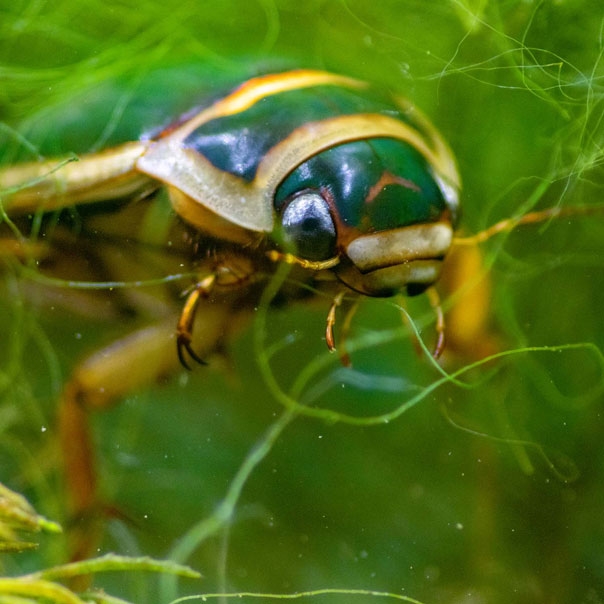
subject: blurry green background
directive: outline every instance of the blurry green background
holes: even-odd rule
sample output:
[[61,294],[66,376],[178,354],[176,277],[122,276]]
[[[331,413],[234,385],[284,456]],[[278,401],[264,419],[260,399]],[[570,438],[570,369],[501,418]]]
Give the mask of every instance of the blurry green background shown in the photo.
[[[176,376],[168,385],[132,396],[110,412],[94,418],[105,494],[129,520],[111,520],[102,551],[170,557],[190,529],[218,508],[240,467],[284,410],[266,371],[286,393],[299,380],[298,401],[337,411],[330,420],[301,416],[291,422],[246,481],[230,522],[217,522],[185,561],[204,574],[204,579],[158,589],[156,576],[99,576],[96,584],[135,602],[166,602],[177,595],[241,591],[287,593],[331,587],[384,591],[428,602],[604,602],[604,420],[602,416],[604,321],[604,214],[593,213],[520,229],[482,245],[492,292],[488,324],[475,347],[497,340],[498,351],[520,350],[461,374],[469,389],[447,381],[434,388],[441,376],[413,343],[391,301],[367,301],[360,307],[349,338],[360,347],[349,370],[325,352],[322,338],[327,302],[268,310],[268,328],[257,321],[232,344],[227,361]],[[81,89],[179,61],[209,63],[226,74],[244,58],[261,65],[274,58],[376,80],[414,100],[434,121],[457,154],[463,181],[463,231],[469,233],[536,207],[601,204],[603,188],[604,12],[600,0],[516,1],[217,0],[201,1],[0,0],[0,127],[5,140],[19,141],[20,124],[46,108],[72,99],[76,112]],[[42,514],[66,522],[55,470],[54,402],[76,359],[123,332],[123,327],[72,316],[62,309],[31,309],[13,270],[3,276],[0,306],[0,480],[27,495]],[[13,574],[64,562],[63,537],[42,537],[38,553],[2,558],[4,573]],[[361,418],[398,409],[416,395],[418,403],[384,425],[350,425],[340,413]],[[429,305],[421,298],[408,304],[429,346],[433,336]],[[311,602],[372,602],[374,596],[316,595]],[[472,359],[471,351],[447,356],[447,371],[464,368]],[[258,362],[258,352],[280,346],[268,364]]]

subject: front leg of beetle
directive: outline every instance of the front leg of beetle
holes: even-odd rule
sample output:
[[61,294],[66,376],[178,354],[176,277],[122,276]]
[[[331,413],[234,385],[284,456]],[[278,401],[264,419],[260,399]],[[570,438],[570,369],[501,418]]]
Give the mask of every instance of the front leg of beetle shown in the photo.
[[180,362],[186,369],[190,369],[185,357],[185,352],[189,354],[193,360],[200,364],[206,364],[204,360],[196,353],[192,345],[192,335],[194,322],[197,309],[201,301],[209,295],[216,281],[216,274],[211,274],[195,286],[188,296],[177,325],[177,351]]
[[185,353],[189,355],[193,360],[202,365],[206,364],[199,352],[195,350],[192,343],[193,337],[193,330],[199,306],[204,300],[208,300],[215,289],[222,290],[237,289],[241,288],[251,281],[255,273],[255,267],[248,257],[231,256],[227,262],[217,263],[212,272],[196,284],[189,293],[178,322],[176,340],[178,357],[182,366],[186,369],[190,369]]

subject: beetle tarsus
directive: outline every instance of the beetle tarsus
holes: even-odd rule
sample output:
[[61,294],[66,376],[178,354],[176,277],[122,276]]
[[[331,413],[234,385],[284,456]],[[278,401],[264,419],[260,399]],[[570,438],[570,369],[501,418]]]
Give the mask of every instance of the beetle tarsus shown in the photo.
[[336,309],[341,305],[344,295],[344,291],[340,291],[334,298],[329,310],[326,321],[326,325],[325,338],[327,346],[330,352],[334,352],[336,350],[335,341],[333,330],[336,320]]
[[[346,291],[341,291],[334,297],[327,316],[325,336],[327,346],[330,352],[335,352],[336,348],[335,343],[335,338],[333,330],[336,320],[336,310],[341,304]],[[340,359],[343,366],[348,367],[352,365],[350,357],[344,346],[346,336],[349,330],[352,317],[356,308],[356,303],[346,315],[342,329],[342,334],[340,350]]]
[[194,350],[192,346],[192,335],[195,316],[200,300],[208,296],[216,281],[216,275],[213,273],[195,285],[194,289],[189,293],[177,325],[177,353],[180,362],[185,369],[192,370],[186,358],[185,351],[196,362],[201,365],[207,364]]
[[187,360],[186,353],[196,362],[201,365],[207,365],[207,362],[202,359],[194,350],[190,341],[190,335],[182,333],[177,335],[177,352],[180,363],[187,370],[191,371],[192,369]]

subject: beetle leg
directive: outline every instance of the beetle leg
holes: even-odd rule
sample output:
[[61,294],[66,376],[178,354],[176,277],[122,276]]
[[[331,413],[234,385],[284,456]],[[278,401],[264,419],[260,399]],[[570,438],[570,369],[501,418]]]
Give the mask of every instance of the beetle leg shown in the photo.
[[45,257],[48,253],[48,247],[44,242],[36,241],[36,242],[25,239],[18,239],[6,237],[0,237],[0,258],[15,259],[24,263],[30,260],[39,260]]
[[[467,236],[456,236],[453,240],[453,247],[446,260],[446,268],[441,275],[440,284],[444,291],[455,296],[455,304],[448,310],[449,326],[447,332],[448,348],[471,359],[483,358],[493,354],[500,349],[501,344],[493,333],[488,321],[490,315],[491,293],[490,283],[483,265],[483,257],[478,246],[497,235],[510,232],[519,226],[537,224],[566,216],[585,215],[602,212],[602,205],[589,206],[551,207],[502,220],[473,235]],[[475,275],[470,281],[467,275]]]
[[342,290],[334,297],[327,316],[325,336],[327,346],[330,352],[334,352],[336,350],[335,341],[333,330],[336,320],[336,309],[341,305],[345,292]]
[[135,170],[135,162],[146,150],[149,144],[142,142],[132,142],[95,154],[85,155],[80,158],[73,157],[62,160],[51,160],[21,164],[0,170],[0,187],[5,190],[7,199],[6,206],[12,215],[33,212],[41,209],[49,211],[81,203],[92,203],[109,199],[125,198],[134,195],[141,190],[149,188],[151,181],[149,177]]
[[[58,426],[63,458],[63,468],[70,516],[74,519],[70,533],[70,547],[74,559],[82,559],[91,554],[102,532],[104,517],[98,514],[100,505],[93,445],[89,427],[89,412],[107,409],[126,396],[175,373],[180,365],[174,350],[174,316],[159,324],[136,331],[85,358],[76,368],[63,389],[58,410]],[[196,317],[192,338],[200,355],[206,355],[215,350],[220,340],[239,327],[241,318],[249,309],[238,304],[236,299],[225,298],[216,303],[206,303]]]
[[351,358],[346,349],[346,340],[352,323],[352,319],[357,311],[359,304],[359,299],[357,298],[347,312],[342,323],[341,332],[340,360],[343,366],[350,367],[352,364]]
[[426,291],[430,304],[436,315],[436,326],[437,340],[433,350],[432,355],[435,360],[438,360],[443,352],[445,347],[445,324],[444,315],[441,304],[439,295],[435,287],[429,287]]
[[172,324],[165,323],[160,325],[137,331],[93,354],[80,363],[63,389],[58,412],[58,424],[63,457],[64,476],[70,514],[74,521],[70,535],[70,549],[74,559],[82,559],[88,556],[99,539],[103,523],[98,507],[97,478],[91,437],[88,421],[88,412],[93,409],[108,408],[120,398],[154,381],[160,376],[173,372],[178,366],[172,347],[173,331]]
[[249,258],[241,256],[233,255],[215,264],[213,271],[196,284],[188,296],[177,324],[176,335],[178,357],[183,367],[190,370],[186,355],[187,354],[197,363],[204,365],[207,364],[193,348],[192,341],[193,330],[199,305],[203,300],[207,300],[216,287],[220,287],[225,291],[233,291],[247,283],[255,272],[255,266]]
[[[346,292],[343,290],[334,297],[327,316],[326,325],[325,337],[328,348],[331,352],[336,351],[335,340],[333,330],[336,320],[336,314],[337,308],[341,305]],[[348,311],[345,316],[341,331],[340,359],[343,366],[349,367],[351,364],[350,356],[345,349],[345,343],[348,332],[349,332],[352,319],[358,307],[358,299]]]
[[182,366],[188,370],[191,369],[186,359],[185,353],[187,353],[193,360],[202,365],[207,363],[196,353],[191,344],[193,326],[197,309],[201,299],[207,297],[214,286],[216,282],[216,274],[212,273],[196,285],[188,296],[177,325],[177,349],[178,357]]

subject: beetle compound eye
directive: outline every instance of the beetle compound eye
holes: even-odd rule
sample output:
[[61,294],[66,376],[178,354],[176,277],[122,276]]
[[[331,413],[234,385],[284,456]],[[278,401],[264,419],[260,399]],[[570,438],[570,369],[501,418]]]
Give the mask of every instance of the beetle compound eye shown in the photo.
[[321,195],[309,192],[293,198],[286,207],[282,215],[282,229],[284,242],[297,256],[309,260],[325,260],[335,255],[336,229],[327,204]]

